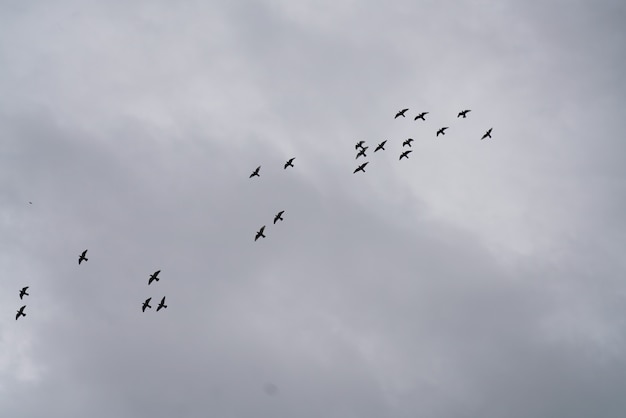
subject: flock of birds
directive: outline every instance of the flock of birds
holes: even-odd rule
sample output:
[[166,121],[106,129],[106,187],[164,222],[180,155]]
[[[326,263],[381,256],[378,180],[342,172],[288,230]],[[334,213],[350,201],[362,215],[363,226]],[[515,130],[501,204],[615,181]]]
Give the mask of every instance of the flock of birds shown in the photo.
[[[407,138],[402,145],[403,150],[398,160],[408,159],[412,149],[404,150],[405,147],[411,148],[414,138]],[[355,159],[361,157],[367,158],[366,152],[370,147],[365,145],[365,141],[361,140],[356,143],[355,147],[358,151]],[[265,231],[266,225],[263,225],[256,233],[253,240],[256,241],[260,238],[266,238]],[[161,270],[157,270],[155,273],[151,274],[148,280],[148,286],[154,281],[159,281],[158,275]],[[274,217],[273,224],[284,220],[282,216],[285,211],[281,209]],[[86,249],[79,255],[78,262],[79,266],[84,261],[88,261],[86,255],[88,250]],[[153,297],[148,297],[141,306],[144,313],[146,309],[151,309],[150,301]],[[373,152],[384,151],[387,140],[384,140],[377,145]],[[364,172],[369,161],[366,161],[355,169],[352,173]],[[166,296],[163,296],[156,309],[157,312],[167,307],[165,303]],[[22,316],[26,316],[25,309],[27,305],[23,305],[18,311],[17,309],[16,320]],[[285,170],[289,167],[294,167],[293,163],[296,157],[292,157],[284,163]],[[421,112],[414,117],[415,121],[419,119],[426,121],[425,116],[430,112]],[[20,299],[29,295],[27,292],[29,285],[21,289],[19,293]],[[256,177],[260,177],[260,165],[248,176],[251,178]],[[466,108],[458,113],[457,118],[461,117],[466,118],[468,113],[472,111]],[[406,108],[397,112],[394,119],[396,119],[401,116],[406,117],[405,113],[410,109]],[[440,135],[445,135],[445,131],[450,127],[445,126],[436,131],[436,138]],[[489,128],[480,139],[491,138],[491,133],[493,128]]]

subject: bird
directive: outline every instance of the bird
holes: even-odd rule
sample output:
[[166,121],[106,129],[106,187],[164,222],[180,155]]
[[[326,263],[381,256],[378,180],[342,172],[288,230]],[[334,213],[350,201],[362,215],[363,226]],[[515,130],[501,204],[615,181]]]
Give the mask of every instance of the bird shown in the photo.
[[472,110],[469,109],[465,109],[467,110],[464,110],[458,113],[457,118],[463,116],[461,117],[466,118],[466,114]]
[[150,297],[146,299],[142,306],[142,312],[145,312],[145,309],[148,308],[152,308],[150,304],[149,306],[149,303],[151,299],[151,297]]
[[374,151],[375,152],[379,150],[384,150],[384,146],[387,141],[388,140],[386,140],[382,142],[378,144],[378,145]]
[[275,215],[273,223],[276,224],[277,221],[279,220],[283,221],[282,215],[284,212],[284,210],[282,210]]
[[30,295],[25,291],[30,287],[28,286],[22,288],[19,294],[21,300],[25,294],[26,296]]
[[251,178],[255,176],[260,177],[259,172],[259,171],[261,167],[262,166],[258,166],[252,173],[252,174],[248,177]]
[[445,135],[445,130],[449,128],[450,127],[442,127],[442,128],[438,130],[436,136],[439,136],[439,134],[444,135]]
[[150,275],[148,283],[149,286],[152,282],[153,281],[159,281],[159,278],[157,277],[161,270],[157,270],[156,272],[151,275]]
[[412,150],[408,150],[403,152],[402,153],[399,158],[400,161],[403,157],[408,159],[408,154],[412,152]]
[[416,116],[415,116],[414,120],[421,119],[425,121],[425,120],[424,116],[430,112],[421,112],[421,113]]
[[82,252],[82,253],[79,257],[78,264],[80,265],[82,261],[88,261],[88,258],[86,258],[86,254],[88,250],[87,249]]
[[403,142],[403,148],[406,144],[406,146],[412,147],[411,142],[415,139],[409,138]]
[[365,162],[356,168],[353,173],[357,173],[359,171],[365,172],[365,166],[370,162]]
[[31,201],[27,202],[32,205],[32,202]]
[[361,156],[366,157],[366,153],[365,155],[366,150],[370,147],[363,147],[357,154],[355,159],[357,159]]
[[16,320],[21,316],[26,316],[25,312],[24,314],[24,310],[26,306],[27,305],[24,305],[18,310],[16,316]]
[[264,227],[263,225],[257,233],[256,232],[255,241],[256,241],[261,237],[265,238],[266,237],[263,233],[265,228],[265,224]]
[[295,158],[295,157],[291,158],[284,164],[284,169],[286,169],[288,167],[295,167],[293,166],[293,162]]
[[167,308],[167,305],[165,305],[165,295],[161,300],[156,310],[157,312],[161,309],[163,308]]
[[360,147],[362,148],[365,142],[364,140],[360,140],[360,142],[359,140],[355,146],[355,149],[358,149]]
[[407,107],[406,109],[404,109],[400,111],[395,115],[394,119],[400,116],[405,117],[405,112],[409,110]]
[[491,132],[493,128],[489,128],[486,132],[482,137],[481,140],[487,137],[492,138],[491,136]]

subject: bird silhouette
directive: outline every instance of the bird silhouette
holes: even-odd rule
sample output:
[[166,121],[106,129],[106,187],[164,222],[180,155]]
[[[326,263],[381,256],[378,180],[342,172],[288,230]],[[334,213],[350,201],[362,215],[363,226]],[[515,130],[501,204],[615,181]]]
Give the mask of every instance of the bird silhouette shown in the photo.
[[145,301],[142,305],[142,312],[145,312],[146,308],[152,308],[149,304],[151,297],[150,297],[145,300]]
[[157,312],[163,308],[167,308],[167,305],[165,305],[165,295],[161,300],[156,310]]
[[374,152],[378,151],[379,150],[385,150],[384,147],[384,146],[387,141],[388,140],[386,140],[382,142],[378,144],[379,145],[375,148]]
[[465,109],[467,110],[464,110],[458,113],[457,118],[463,116],[461,117],[466,118],[466,114],[472,110],[469,109]]
[[284,169],[286,169],[288,167],[295,167],[293,166],[293,162],[295,158],[295,157],[291,158],[284,164]]
[[408,159],[408,154],[412,152],[412,150],[409,150],[402,152],[399,158],[400,161],[403,157],[404,158]]
[[365,155],[366,150],[370,147],[362,147],[360,151],[357,154],[355,159],[357,159],[361,156],[366,157],[366,153]]
[[365,162],[356,168],[353,173],[357,173],[359,171],[365,172],[365,166],[370,162]]
[[406,146],[412,147],[412,146],[411,142],[415,140],[411,138],[409,138],[403,142],[403,147]]
[[26,296],[30,295],[26,292],[29,287],[30,286],[26,286],[21,289],[19,295],[21,300],[26,294]]
[[486,132],[482,137],[481,140],[487,137],[492,138],[491,136],[491,132],[493,128],[489,128]]
[[161,270],[158,270],[152,274],[149,278],[148,284],[149,286],[152,282],[153,281],[159,281],[159,278],[157,277]]
[[445,130],[449,128],[450,127],[443,127],[437,131],[436,136],[438,136],[440,135],[438,134],[445,135]]
[[82,253],[79,257],[78,263],[79,265],[83,262],[81,261],[88,261],[88,258],[86,258],[86,254],[88,250],[87,249],[82,252]]
[[273,222],[275,225],[278,220],[283,221],[282,215],[284,212],[284,210],[283,210],[279,212],[275,215]]
[[421,113],[416,116],[415,116],[414,120],[421,119],[425,121],[425,120],[424,116],[430,112],[421,112]]
[[362,148],[365,142],[364,140],[360,140],[360,142],[359,140],[355,146],[355,149],[358,149],[360,147]]
[[256,233],[255,240],[256,241],[261,237],[265,238],[266,237],[263,232],[264,232],[265,226],[266,225],[262,226],[258,232]]
[[409,110],[407,107],[406,109],[404,109],[398,112],[397,113],[394,118],[395,119],[400,116],[405,117],[405,112]]
[[17,309],[16,320],[21,316],[26,316],[25,312],[24,314],[24,310],[26,306],[27,305],[23,305],[18,311]]
[[251,178],[255,176],[260,177],[259,172],[259,171],[261,167],[262,166],[258,166],[252,173],[252,174],[248,177]]

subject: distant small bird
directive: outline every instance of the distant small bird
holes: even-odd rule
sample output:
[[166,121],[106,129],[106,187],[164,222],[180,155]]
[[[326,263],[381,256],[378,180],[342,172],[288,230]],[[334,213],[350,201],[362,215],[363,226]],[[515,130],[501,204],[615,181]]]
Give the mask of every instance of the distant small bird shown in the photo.
[[466,114],[472,110],[469,109],[465,109],[467,110],[464,110],[458,113],[457,118],[463,116],[461,117],[466,118]]
[[251,178],[255,176],[260,177],[259,172],[259,171],[261,167],[262,166],[258,166],[252,173],[252,174],[248,177]]
[[148,284],[149,286],[152,282],[153,281],[159,281],[159,278],[157,277],[161,270],[158,270],[152,274],[149,278]]
[[273,222],[275,225],[278,220],[283,221],[282,215],[284,212],[284,210],[283,210],[279,212],[275,215]]
[[157,312],[163,308],[167,308],[167,305],[165,305],[165,297],[166,299],[165,295],[161,300],[156,310]]
[[445,130],[449,128],[450,127],[443,127],[437,131],[436,136],[438,136],[440,135],[438,134],[445,135]]
[[285,163],[284,168],[285,170],[288,167],[295,167],[293,166],[293,162],[295,158],[294,156],[293,158],[291,158]]
[[411,144],[414,139],[410,138],[409,138],[403,142],[403,147],[406,146],[412,147],[412,144]]
[[421,113],[416,116],[415,116],[414,120],[421,119],[425,121],[425,120],[424,116],[430,112],[421,112]]
[[152,308],[150,304],[149,306],[149,303],[151,299],[151,297],[147,299],[146,299],[144,303],[142,305],[142,312],[145,312],[146,308]]
[[31,201],[27,202],[32,205],[32,202]]
[[27,305],[24,305],[18,310],[16,316],[16,320],[21,316],[26,316],[25,312],[24,314],[24,310],[26,306]]
[[355,146],[355,149],[358,149],[360,147],[362,148],[365,142],[364,140],[360,140],[360,142],[359,140]]
[[261,237],[265,238],[266,237],[263,232],[264,232],[265,226],[266,225],[262,226],[258,232],[256,233],[255,240],[256,241]]
[[385,150],[384,147],[384,146],[387,141],[388,140],[386,140],[382,142],[378,144],[378,145],[374,151],[375,152],[379,150]]
[[25,291],[30,287],[28,286],[22,288],[19,294],[21,300],[25,294],[26,296],[30,295]]
[[88,250],[87,249],[82,252],[82,253],[79,257],[78,263],[79,265],[83,262],[81,261],[88,261],[88,258],[86,258],[86,254]]
[[365,166],[370,162],[365,162],[356,168],[353,173],[357,173],[359,171],[365,172]]
[[481,140],[487,137],[492,138],[491,136],[491,132],[493,128],[489,128],[486,132],[482,137]]
[[399,158],[400,161],[403,157],[404,158],[408,159],[408,154],[412,152],[412,150],[408,150],[403,152],[402,153]]
[[357,154],[355,159],[357,159],[361,156],[366,157],[366,153],[365,155],[366,150],[370,147],[363,147]]
[[400,116],[405,117],[405,112],[409,110],[407,107],[406,109],[404,109],[400,111],[395,115],[394,119]]

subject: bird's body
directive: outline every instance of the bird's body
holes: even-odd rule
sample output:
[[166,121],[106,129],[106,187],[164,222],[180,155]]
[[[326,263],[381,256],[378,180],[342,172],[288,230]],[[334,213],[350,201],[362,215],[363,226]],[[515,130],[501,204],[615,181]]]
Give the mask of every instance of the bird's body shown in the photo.
[[492,138],[491,135],[492,128],[489,128],[486,132],[482,137],[481,140],[487,137]]
[[84,250],[79,257],[78,262],[79,266],[82,262],[83,261],[88,261],[87,257],[86,259],[86,254],[88,250]]
[[148,283],[149,286],[152,282],[153,281],[159,281],[159,278],[157,277],[161,270],[157,270],[157,271],[150,275]]
[[284,164],[284,169],[287,169],[287,167],[293,167],[293,162],[295,158],[295,157],[291,158]]
[[400,116],[405,117],[405,112],[409,110],[407,107],[406,109],[404,109],[400,111],[398,111],[394,118],[394,119],[399,117]]
[[414,139],[410,138],[409,138],[403,142],[403,147],[406,146],[412,147],[412,144],[411,144]]
[[29,294],[25,291],[30,287],[28,286],[21,288],[19,295],[21,300],[23,297],[24,296],[28,296]]
[[425,120],[424,116],[430,112],[421,112],[421,113],[416,116],[415,116],[414,120],[421,119],[425,121]]
[[142,312],[145,312],[146,308],[152,308],[149,304],[151,297],[149,299],[148,297],[142,305]]
[[457,118],[463,116],[461,117],[466,118],[466,114],[472,110],[469,109],[465,109],[467,110],[464,110],[458,113]]
[[370,162],[365,162],[356,168],[353,173],[357,173],[359,171],[365,172],[365,166]]
[[378,144],[379,145],[375,148],[374,152],[375,152],[379,150],[384,150],[384,146],[387,141],[387,140],[384,141]]
[[156,310],[157,312],[161,309],[163,308],[167,308],[167,305],[165,305],[165,295],[161,300]]
[[445,130],[449,128],[450,127],[443,127],[437,131],[436,136],[439,136],[441,133],[441,135],[445,135]]
[[279,212],[275,215],[273,222],[275,225],[278,220],[283,221],[282,215],[284,212],[284,210],[283,210]]
[[404,158],[408,159],[408,154],[412,152],[412,150],[409,150],[402,152],[399,158],[400,161],[403,157]]
[[266,236],[264,234],[265,224],[264,227],[263,225],[257,233],[256,232],[255,241],[256,241],[261,237],[265,238]]
[[251,178],[255,176],[260,177],[259,172],[259,171],[261,167],[262,166],[258,166],[252,173],[252,174],[248,177]]
[[366,151],[369,147],[362,147],[360,151],[357,154],[355,159],[358,159],[360,156],[367,157],[365,153]]
[[18,310],[16,316],[16,320],[21,316],[26,316],[25,312],[24,314],[24,310],[26,306],[27,305],[24,305]]

